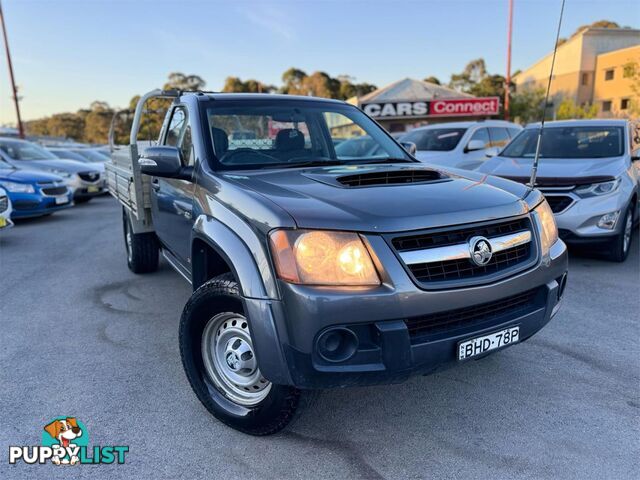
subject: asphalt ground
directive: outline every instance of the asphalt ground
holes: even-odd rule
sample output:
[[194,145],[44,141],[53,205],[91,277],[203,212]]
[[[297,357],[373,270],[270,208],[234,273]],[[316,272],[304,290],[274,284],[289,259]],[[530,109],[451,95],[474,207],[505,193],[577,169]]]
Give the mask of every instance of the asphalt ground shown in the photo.
[[[266,438],[249,437],[224,426],[207,413],[189,387],[180,362],[176,332],[180,314],[191,287],[163,261],[159,272],[138,277],[127,270],[118,205],[108,196],[46,218],[28,221],[0,234],[0,408],[0,478],[211,478],[215,479],[406,478],[636,478],[640,469],[640,259],[637,233],[629,260],[617,265],[589,256],[571,255],[569,284],[562,311],[533,339],[477,361],[428,377],[416,377],[401,385],[327,390],[288,431]],[[84,422],[92,445],[129,445],[125,464],[68,466],[8,464],[9,445],[40,445],[44,425],[60,414],[74,416]]]

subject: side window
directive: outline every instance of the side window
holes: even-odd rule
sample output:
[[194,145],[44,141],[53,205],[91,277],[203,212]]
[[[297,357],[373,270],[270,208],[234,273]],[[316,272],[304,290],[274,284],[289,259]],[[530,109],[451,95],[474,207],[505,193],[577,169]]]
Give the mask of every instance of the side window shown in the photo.
[[520,133],[521,130],[516,128],[509,128],[507,129],[509,133],[511,138],[513,138]]
[[491,127],[493,128],[489,128],[489,132],[491,139],[491,147],[497,147],[501,148],[505,146],[509,143],[510,139],[509,134],[506,128]]
[[489,148],[490,144],[490,141],[488,132],[486,128],[481,128],[474,132],[474,133],[470,139],[470,141],[477,140],[483,141],[484,143],[484,149]]
[[192,143],[191,130],[186,113],[186,110],[182,107],[176,107],[173,112],[166,135],[164,144],[166,145],[178,147],[181,151],[182,161],[185,166],[193,165]]

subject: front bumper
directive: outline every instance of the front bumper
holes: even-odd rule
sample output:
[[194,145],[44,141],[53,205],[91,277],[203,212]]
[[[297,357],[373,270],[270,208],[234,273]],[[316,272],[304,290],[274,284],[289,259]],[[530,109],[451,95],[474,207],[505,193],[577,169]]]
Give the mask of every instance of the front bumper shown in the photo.
[[[606,242],[619,233],[622,227],[620,219],[628,206],[631,196],[623,195],[621,191],[617,191],[608,195],[585,198],[581,198],[574,194],[569,194],[575,201],[563,211],[554,215],[562,239],[569,243],[589,243]],[[613,212],[620,212],[617,224],[613,229],[606,229],[598,226],[598,222],[603,216]]]
[[71,207],[73,203],[70,193],[65,194],[66,202],[58,204],[56,198],[60,198],[64,195],[54,196],[48,196],[37,193],[10,193],[10,197],[13,209],[11,215],[12,219],[26,218],[44,215],[63,209]]
[[[459,342],[519,324],[521,341],[533,335],[547,323],[557,311],[567,272],[567,248],[561,240],[553,245],[549,256],[527,270],[491,284],[447,290],[421,290],[411,279],[382,238],[371,236],[368,240],[388,275],[389,281],[376,288],[343,290],[279,283],[283,301],[245,299],[246,312],[251,321],[254,344],[263,375],[274,383],[289,384],[301,388],[319,388],[401,382],[411,375],[428,373],[457,363],[457,346]],[[411,319],[427,315],[464,309],[473,310],[535,289],[534,299],[526,310],[509,311],[490,319],[427,335],[412,335],[408,327]],[[320,353],[318,339],[326,330],[337,327],[349,329],[358,339],[356,352],[344,361],[327,361]],[[281,351],[275,353],[273,341],[281,345]],[[283,372],[277,366],[286,364],[289,371]]]
[[102,195],[108,192],[105,179],[100,177],[95,181],[92,182],[83,180],[79,177],[77,177],[68,182],[68,186],[73,193],[73,199],[90,198]]

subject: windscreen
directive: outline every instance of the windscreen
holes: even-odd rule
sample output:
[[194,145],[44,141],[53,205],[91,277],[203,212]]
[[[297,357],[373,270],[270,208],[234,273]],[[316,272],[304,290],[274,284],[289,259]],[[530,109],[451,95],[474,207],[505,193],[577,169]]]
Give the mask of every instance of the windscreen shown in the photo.
[[406,142],[411,142],[415,144],[418,150],[423,151],[450,151],[456,148],[462,137],[467,130],[463,128],[428,128],[430,129],[414,130],[401,137],[401,141]]
[[[545,127],[541,140],[540,153],[540,158],[601,158],[621,156],[624,152],[624,136],[622,127],[581,126],[573,127]],[[500,155],[507,157],[532,158],[535,156],[539,128],[530,128],[521,132],[504,150]]]
[[333,165],[357,162],[394,160],[411,161],[406,152],[377,125],[356,107],[337,103],[301,101],[276,101],[234,102],[215,101],[205,108],[211,142],[217,160],[222,168],[265,168],[327,163]]
[[30,142],[15,140],[0,140],[0,149],[10,158],[14,160],[48,160],[57,159],[57,157],[48,151],[36,144]]

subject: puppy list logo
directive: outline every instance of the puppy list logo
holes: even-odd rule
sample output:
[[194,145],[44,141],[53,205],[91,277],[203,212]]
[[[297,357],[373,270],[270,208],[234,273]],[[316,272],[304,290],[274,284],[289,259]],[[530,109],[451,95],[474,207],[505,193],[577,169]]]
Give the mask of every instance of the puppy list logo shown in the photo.
[[94,446],[90,450],[88,446],[89,436],[85,425],[74,417],[67,417],[61,416],[54,419],[44,427],[42,435],[42,446],[9,446],[9,463],[14,464],[21,460],[27,464],[44,464],[48,462],[58,465],[98,464],[125,463],[125,455],[129,450],[129,446]]

